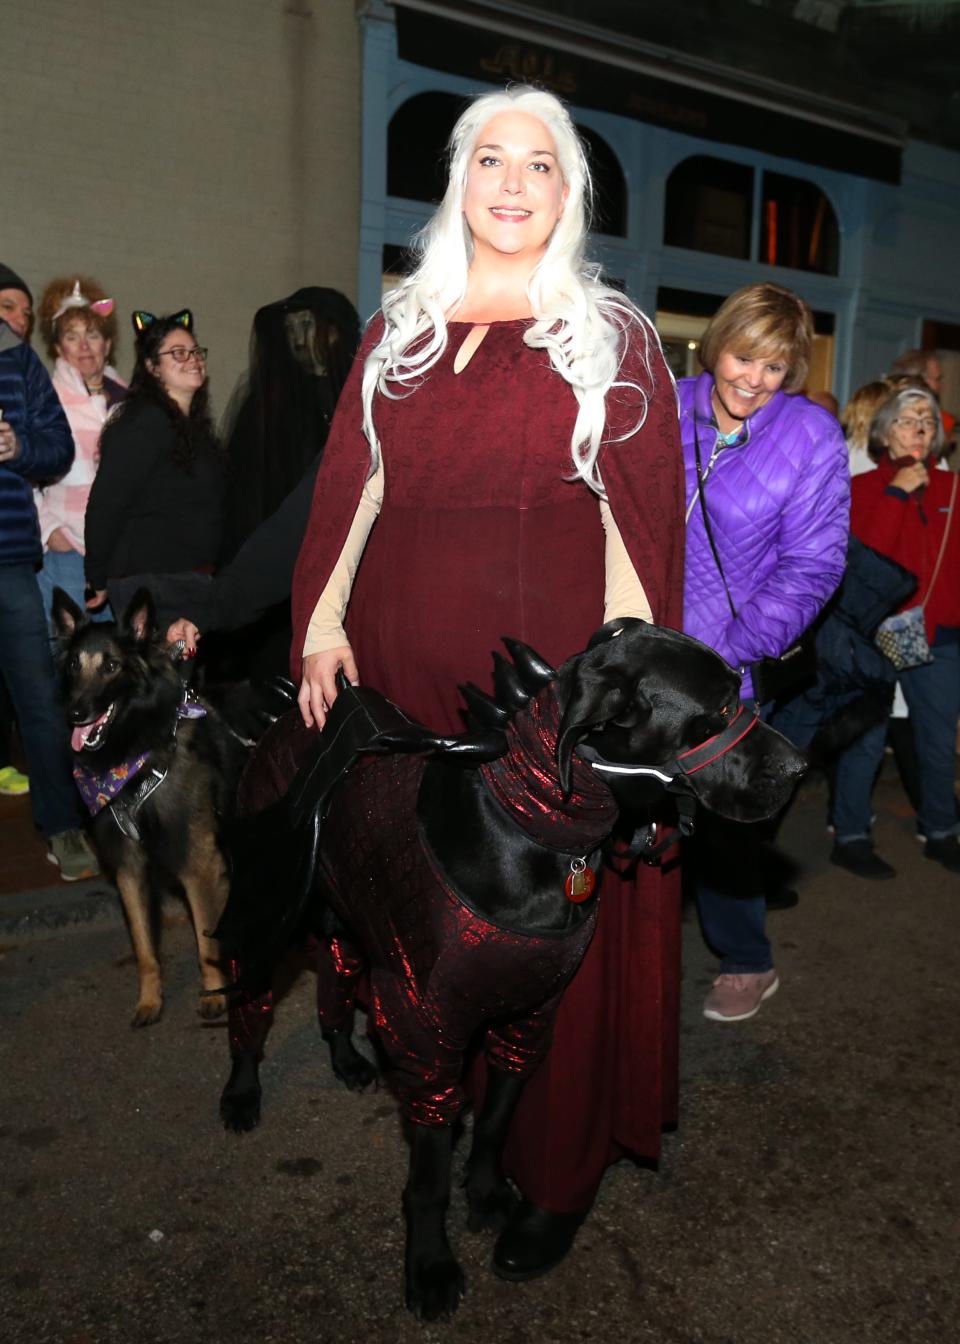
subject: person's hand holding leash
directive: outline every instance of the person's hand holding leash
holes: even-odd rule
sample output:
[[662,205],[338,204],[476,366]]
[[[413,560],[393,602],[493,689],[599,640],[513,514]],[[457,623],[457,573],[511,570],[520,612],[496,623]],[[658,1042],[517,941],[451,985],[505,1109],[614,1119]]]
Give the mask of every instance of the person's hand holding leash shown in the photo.
[[337,696],[336,675],[341,668],[348,681],[353,685],[359,684],[359,676],[352,649],[348,644],[310,655],[303,659],[303,677],[298,698],[298,702],[305,726],[323,728],[329,710]]
[[172,644],[183,640],[184,648],[183,657],[194,657],[197,652],[197,644],[201,637],[201,633],[196,625],[186,618],[180,618],[169,626],[166,633],[166,641]]

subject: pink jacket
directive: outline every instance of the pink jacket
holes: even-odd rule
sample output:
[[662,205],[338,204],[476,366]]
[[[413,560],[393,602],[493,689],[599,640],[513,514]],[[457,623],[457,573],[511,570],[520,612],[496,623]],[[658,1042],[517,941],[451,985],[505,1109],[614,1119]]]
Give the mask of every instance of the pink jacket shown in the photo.
[[[62,359],[57,358],[52,381],[68,421],[75,443],[75,456],[70,470],[58,480],[35,491],[35,496],[43,546],[46,551],[49,536],[58,527],[65,531],[75,551],[84,555],[84,519],[88,498],[99,460],[99,438],[110,408],[106,394],[89,395],[80,374]],[[107,367],[106,376],[114,385],[111,404],[120,399],[116,391],[125,387],[112,367]]]

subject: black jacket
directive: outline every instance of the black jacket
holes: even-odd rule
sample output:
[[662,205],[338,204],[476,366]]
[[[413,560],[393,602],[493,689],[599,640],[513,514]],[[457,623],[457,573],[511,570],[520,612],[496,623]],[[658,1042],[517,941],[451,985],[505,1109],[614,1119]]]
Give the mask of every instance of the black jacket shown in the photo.
[[203,632],[237,629],[256,620],[271,607],[289,598],[294,568],[307,525],[320,460],[318,456],[276,511],[267,518],[246,541],[232,561],[212,579],[195,574],[143,573],[140,578],[153,594],[161,629],[179,616],[189,618]]
[[85,570],[88,583],[99,590],[106,587],[109,580],[142,573],[190,571],[215,564],[219,553],[223,517],[224,469],[213,442],[203,444],[188,467],[180,464],[174,458],[175,426],[160,406],[141,401],[127,403],[106,426],[101,437],[101,462],[90,493],[85,520],[86,561]]
[[823,613],[816,630],[817,680],[801,695],[788,703],[785,712],[798,718],[812,732],[817,724],[809,749],[813,759],[823,765],[861,737],[871,726],[884,722],[889,715],[896,674],[893,665],[873,643],[878,624],[905,602],[917,586],[915,577],[892,560],[864,544],[851,534],[848,541],[846,570],[841,585]]

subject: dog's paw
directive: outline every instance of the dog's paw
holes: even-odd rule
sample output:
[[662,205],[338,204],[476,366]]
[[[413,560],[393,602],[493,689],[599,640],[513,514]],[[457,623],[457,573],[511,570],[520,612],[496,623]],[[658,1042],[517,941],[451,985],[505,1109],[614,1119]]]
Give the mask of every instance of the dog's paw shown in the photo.
[[455,1313],[466,1290],[465,1280],[461,1267],[453,1257],[449,1257],[408,1267],[406,1286],[406,1304],[409,1310],[421,1320],[430,1321],[450,1316]]
[[380,1075],[376,1066],[357,1053],[357,1058],[345,1066],[334,1067],[334,1072],[337,1078],[342,1081],[347,1089],[356,1092],[365,1092],[369,1087],[378,1085]]
[[226,1088],[220,1098],[219,1114],[226,1131],[239,1134],[248,1132],[257,1127],[261,1118],[261,1090],[259,1086],[231,1094]]
[[155,999],[141,999],[137,1004],[131,1023],[131,1028],[139,1028],[151,1025],[159,1021],[161,1017],[163,1008],[163,1002],[161,998]]
[[209,995],[205,994],[201,996],[198,1008],[198,1014],[204,1020],[212,1020],[223,1016],[227,1009],[227,998],[221,994]]
[[328,1031],[323,1033],[330,1051],[331,1068],[335,1076],[351,1091],[362,1092],[379,1081],[379,1072],[378,1068],[357,1051],[348,1031]]
[[262,1090],[259,1079],[259,1057],[251,1053],[241,1051],[233,1057],[230,1076],[221,1094],[219,1112],[225,1129],[238,1134],[248,1132],[259,1124],[261,1116],[261,1100]]
[[498,1232],[503,1229],[519,1203],[519,1197],[505,1179],[501,1178],[493,1188],[489,1188],[485,1183],[481,1189],[478,1183],[472,1184],[468,1177],[465,1184],[468,1206],[467,1226],[470,1232],[490,1231]]

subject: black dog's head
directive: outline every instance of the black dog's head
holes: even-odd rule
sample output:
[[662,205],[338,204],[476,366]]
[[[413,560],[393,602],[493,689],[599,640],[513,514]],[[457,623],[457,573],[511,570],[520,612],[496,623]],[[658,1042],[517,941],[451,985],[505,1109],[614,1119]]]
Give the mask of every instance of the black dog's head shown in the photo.
[[161,739],[165,728],[168,732],[181,694],[181,684],[166,648],[155,637],[154,603],[146,589],[138,590],[119,624],[111,622],[93,623],[68,595],[58,588],[54,590],[53,624],[59,642],[64,706],[72,729],[71,746],[76,754],[94,758],[104,768],[142,753]]
[[[638,620],[624,619],[607,623],[593,638],[585,653],[569,661],[560,671],[560,696],[563,712],[558,743],[558,761],[562,786],[569,788],[572,753],[584,743],[608,761],[629,765],[664,766],[723,731],[738,707],[740,678],[716,652],[688,636]],[[775,814],[787,801],[806,764],[804,758],[783,736],[759,722],[734,746],[683,780],[704,807],[732,821],[758,821]],[[604,775],[622,808],[645,807],[651,800],[651,777],[612,774]]]

